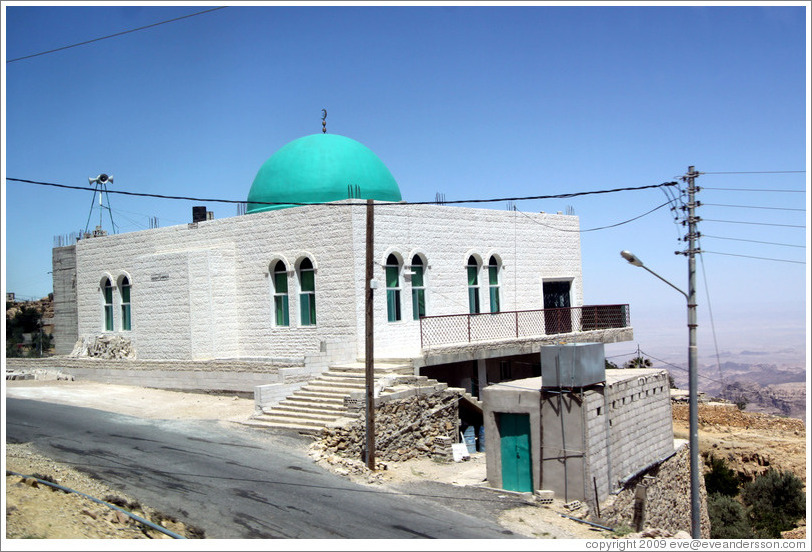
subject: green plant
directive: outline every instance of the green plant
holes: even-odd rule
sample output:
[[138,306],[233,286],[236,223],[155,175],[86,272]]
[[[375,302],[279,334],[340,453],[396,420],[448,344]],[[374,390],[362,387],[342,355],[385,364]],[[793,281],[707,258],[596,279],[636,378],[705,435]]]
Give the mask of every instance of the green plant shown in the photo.
[[735,471],[727,467],[723,459],[710,455],[707,460],[707,465],[710,467],[710,471],[704,475],[705,486],[709,495],[716,493],[732,497],[738,495],[740,491],[739,486],[739,479]]
[[624,364],[624,368],[629,369],[638,368],[642,368],[651,367],[653,364],[651,360],[642,356],[638,356],[628,361]]
[[617,527],[613,530],[614,535],[620,537],[633,533],[634,531],[632,528],[626,525],[622,525]]
[[737,408],[741,411],[745,409],[749,401],[748,400],[746,396],[742,394],[735,401]]
[[805,498],[802,480],[792,473],[769,469],[768,471],[745,484],[742,490],[742,500],[748,508],[748,518],[757,538],[780,538],[780,532],[794,528],[798,520],[805,515]]
[[708,496],[707,503],[710,526],[710,537],[714,539],[749,539],[755,537],[748,522],[747,513],[743,505],[731,496],[719,493],[713,493]]

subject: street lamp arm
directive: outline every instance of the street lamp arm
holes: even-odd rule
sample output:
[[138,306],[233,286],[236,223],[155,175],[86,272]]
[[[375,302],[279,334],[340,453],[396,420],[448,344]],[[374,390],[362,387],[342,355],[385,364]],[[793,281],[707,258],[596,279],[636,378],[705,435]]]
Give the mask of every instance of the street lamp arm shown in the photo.
[[673,288],[682,294],[688,301],[689,295],[679,288],[670,282],[653,271],[644,265],[641,265],[641,268],[643,268],[653,275]]

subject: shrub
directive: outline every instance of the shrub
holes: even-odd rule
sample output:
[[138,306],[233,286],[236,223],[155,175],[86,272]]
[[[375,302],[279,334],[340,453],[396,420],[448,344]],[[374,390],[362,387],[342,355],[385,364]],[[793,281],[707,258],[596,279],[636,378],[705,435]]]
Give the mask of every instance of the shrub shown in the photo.
[[744,503],[748,508],[748,516],[757,538],[780,538],[780,533],[795,527],[798,520],[805,515],[805,497],[803,489],[803,482],[791,472],[784,472],[771,469],[743,486],[742,497]]
[[710,533],[710,538],[717,539],[748,539],[753,538],[754,534],[748,522],[746,510],[742,504],[730,496],[719,493],[709,494],[707,502],[709,519],[711,524]]
[[707,463],[711,470],[704,475],[705,486],[709,495],[716,493],[731,497],[738,495],[740,491],[739,486],[739,480],[735,471],[727,467],[723,459],[709,456]]

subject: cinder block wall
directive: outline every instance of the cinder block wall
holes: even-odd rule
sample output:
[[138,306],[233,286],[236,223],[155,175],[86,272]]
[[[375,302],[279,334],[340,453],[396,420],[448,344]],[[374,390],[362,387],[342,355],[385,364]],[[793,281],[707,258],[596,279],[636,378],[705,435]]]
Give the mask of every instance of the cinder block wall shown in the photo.
[[59,355],[70,354],[78,338],[78,317],[76,287],[77,274],[76,269],[76,245],[65,246],[52,249],[52,268],[54,300],[54,327],[53,332],[55,353]]
[[599,499],[604,500],[610,493],[619,487],[618,482],[672,453],[674,446],[668,375],[665,370],[647,369],[607,370],[607,385],[601,390],[590,391],[586,396],[585,411],[587,427],[587,451],[590,469],[588,483],[592,484],[592,477],[596,480]]

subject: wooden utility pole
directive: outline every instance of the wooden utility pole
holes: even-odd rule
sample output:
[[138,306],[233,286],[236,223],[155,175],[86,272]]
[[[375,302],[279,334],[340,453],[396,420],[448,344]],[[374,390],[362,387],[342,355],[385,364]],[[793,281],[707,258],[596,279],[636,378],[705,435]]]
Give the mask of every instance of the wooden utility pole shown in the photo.
[[374,274],[374,215],[373,200],[368,198],[366,208],[366,259],[365,282],[365,372],[366,394],[366,465],[371,470],[375,471],[375,432],[374,413],[375,409],[374,398],[374,352],[373,329],[373,291],[372,282]]

